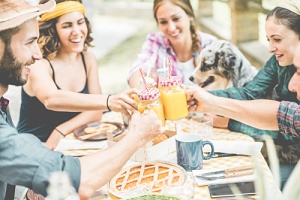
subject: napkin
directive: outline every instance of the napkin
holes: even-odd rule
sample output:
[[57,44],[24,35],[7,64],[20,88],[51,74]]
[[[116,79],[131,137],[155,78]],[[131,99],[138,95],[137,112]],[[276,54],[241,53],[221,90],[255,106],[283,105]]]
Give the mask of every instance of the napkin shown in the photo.
[[59,143],[55,149],[53,150],[55,151],[59,151],[76,150],[94,149],[102,149],[107,148],[107,142],[106,140],[102,141],[84,141],[72,139],[61,139]]
[[[209,140],[213,143],[215,152],[226,153],[230,153],[248,155],[255,155],[260,153],[262,148],[263,144],[262,142],[254,142],[238,141],[234,141],[216,140]],[[203,152],[210,152],[210,146],[206,145],[203,150],[205,151]]]
[[[254,181],[255,176],[255,172],[254,174],[242,176],[229,178],[225,178],[213,180],[206,180],[195,177],[195,180],[198,186],[201,186],[215,184],[229,183],[240,182]],[[214,170],[194,170],[192,171],[194,176],[204,174],[202,173],[217,171],[216,169]],[[219,176],[223,174],[219,174],[215,176]],[[221,170],[223,169],[219,169],[217,170]]]

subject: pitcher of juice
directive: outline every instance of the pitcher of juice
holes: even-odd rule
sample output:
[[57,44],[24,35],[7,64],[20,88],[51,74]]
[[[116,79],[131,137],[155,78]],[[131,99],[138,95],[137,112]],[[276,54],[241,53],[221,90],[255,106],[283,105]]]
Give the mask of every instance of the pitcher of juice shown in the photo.
[[161,102],[159,101],[160,93],[158,89],[156,88],[149,88],[148,90],[146,89],[141,90],[138,94],[139,101],[138,104],[138,109],[140,113],[142,113],[146,110],[154,110],[158,117],[161,121],[162,122],[162,126],[165,126],[165,120],[163,106]]
[[176,120],[187,116],[188,112],[186,95],[185,92],[181,86],[182,81],[179,77],[175,76],[169,76],[164,78],[159,81],[161,97],[162,99],[164,110],[164,114],[166,119],[171,120]]

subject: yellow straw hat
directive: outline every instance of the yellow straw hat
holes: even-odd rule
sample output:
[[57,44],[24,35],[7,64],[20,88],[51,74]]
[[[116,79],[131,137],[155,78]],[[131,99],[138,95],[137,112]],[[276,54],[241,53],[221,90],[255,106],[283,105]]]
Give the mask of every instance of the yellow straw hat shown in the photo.
[[44,4],[32,5],[27,2],[24,0],[0,0],[0,31],[1,31],[15,27],[19,26],[20,25],[24,22],[28,20],[38,16],[46,12],[48,12],[54,9],[56,4],[54,0],[50,0]]

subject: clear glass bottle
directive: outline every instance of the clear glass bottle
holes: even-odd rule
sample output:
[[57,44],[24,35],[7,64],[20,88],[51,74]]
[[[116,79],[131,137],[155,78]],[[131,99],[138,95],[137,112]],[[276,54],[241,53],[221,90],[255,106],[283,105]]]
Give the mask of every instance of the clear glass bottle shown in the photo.
[[169,76],[171,77],[166,77],[162,79],[159,81],[159,85],[161,85],[160,90],[162,100],[164,109],[164,114],[166,119],[171,120],[176,120],[187,116],[188,114],[187,102],[186,95],[184,90],[181,86],[181,82],[182,82],[180,78],[176,76]]
[[75,188],[72,185],[68,175],[66,172],[58,171],[60,172],[55,172],[51,174],[49,181],[49,185],[47,189],[47,197],[44,199],[47,200],[80,200],[79,196],[76,192]]

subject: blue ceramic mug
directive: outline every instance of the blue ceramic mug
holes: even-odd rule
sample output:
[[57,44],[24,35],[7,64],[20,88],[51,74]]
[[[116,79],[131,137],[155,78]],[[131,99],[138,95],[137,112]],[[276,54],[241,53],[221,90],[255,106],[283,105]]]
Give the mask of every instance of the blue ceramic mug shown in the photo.
[[[214,152],[214,148],[213,144],[209,141],[205,140],[202,140],[202,138],[200,135],[192,133],[184,133],[186,134],[181,134],[176,136],[176,146],[177,160],[177,164],[181,166],[187,171],[197,170],[202,169],[203,165],[203,160],[207,160],[211,158],[213,156]],[[211,147],[211,151],[209,155],[207,156],[203,155],[203,148],[205,145],[209,145]]]

